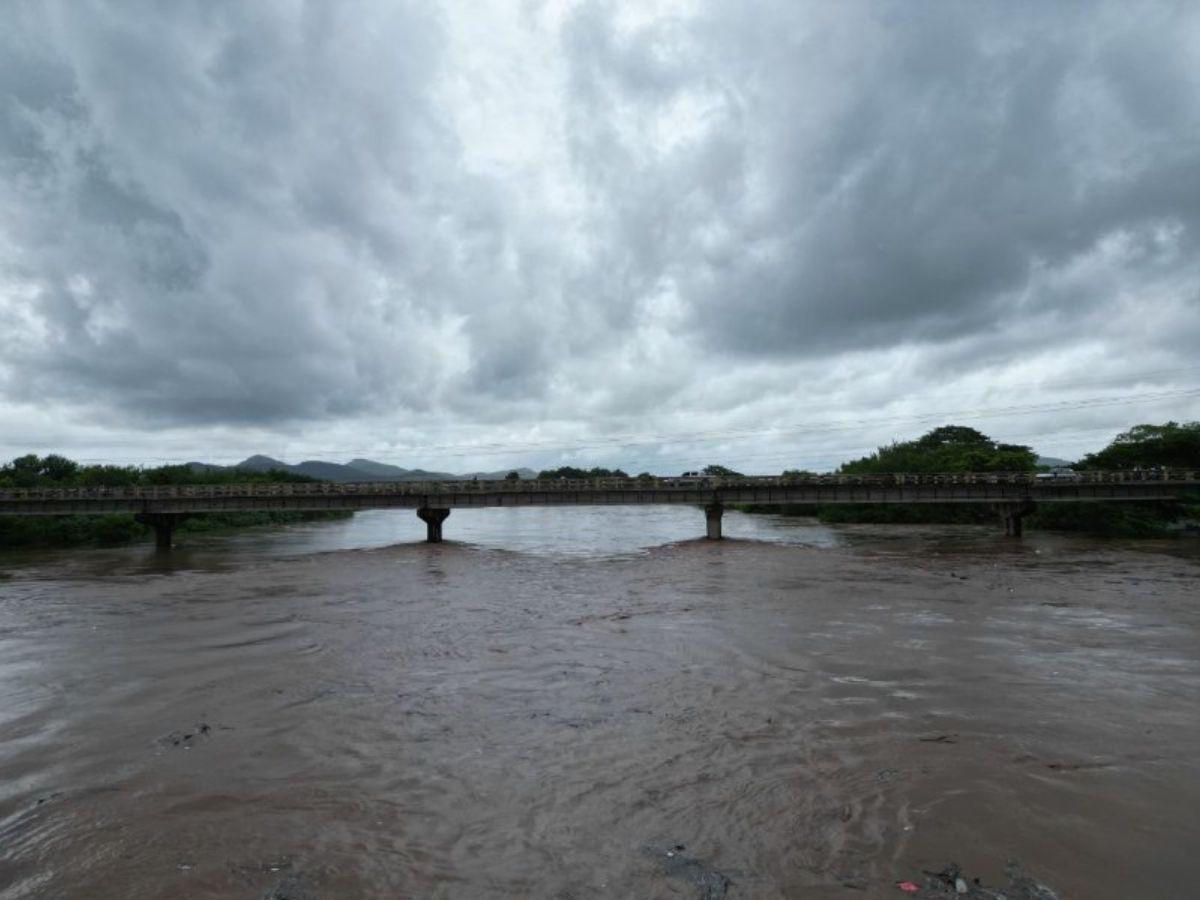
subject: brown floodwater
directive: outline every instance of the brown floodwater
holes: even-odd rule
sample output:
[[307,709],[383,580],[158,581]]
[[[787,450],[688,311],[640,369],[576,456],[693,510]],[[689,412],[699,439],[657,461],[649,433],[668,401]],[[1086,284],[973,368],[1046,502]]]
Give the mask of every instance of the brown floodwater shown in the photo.
[[[506,548],[502,526],[516,517],[451,518],[475,539],[437,546],[367,540],[368,549],[322,549],[341,523],[257,536],[207,536],[163,559],[145,547],[0,556],[0,898],[577,898],[901,898],[895,882],[956,862],[986,885],[1000,885],[1009,859],[1067,899],[1200,896],[1200,558],[1194,542],[1120,543],[1035,536],[1017,543],[983,529],[839,528],[754,519],[755,539],[586,548],[588,535],[636,521],[636,511],[564,510]],[[688,509],[662,527],[700,531],[702,516]]]

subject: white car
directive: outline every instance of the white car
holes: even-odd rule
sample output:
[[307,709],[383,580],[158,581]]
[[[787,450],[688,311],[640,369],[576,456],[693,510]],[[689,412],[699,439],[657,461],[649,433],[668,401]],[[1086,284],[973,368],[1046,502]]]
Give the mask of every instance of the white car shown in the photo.
[[1056,467],[1047,472],[1037,473],[1036,480],[1043,482],[1076,482],[1082,480],[1079,473],[1067,467]]

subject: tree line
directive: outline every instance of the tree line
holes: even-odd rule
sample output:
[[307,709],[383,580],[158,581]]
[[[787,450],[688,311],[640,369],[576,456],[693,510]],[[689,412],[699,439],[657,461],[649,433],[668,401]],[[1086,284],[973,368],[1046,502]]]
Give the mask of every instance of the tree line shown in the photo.
[[[212,484],[229,483],[289,483],[312,482],[317,479],[281,470],[260,472],[174,465],[144,468],[132,466],[84,465],[58,454],[42,456],[27,453],[0,467],[0,488],[70,487]],[[100,515],[34,516],[0,516],[0,547],[37,546],[68,546],[84,544],[121,544],[148,538],[151,530],[136,521],[130,513]],[[288,523],[307,520],[349,517],[349,512],[248,511],[211,513],[188,517],[180,526],[181,531],[209,531]]]
[[[1040,468],[1037,454],[1028,446],[998,442],[972,427],[948,424],[934,429],[914,440],[889,444],[866,456],[842,464],[837,471],[842,474],[1036,472]],[[1200,519],[1200,496],[1176,503],[1106,502],[1071,504],[1043,504],[1025,520],[1033,528],[1077,531],[1114,536],[1154,537],[1172,533]],[[1173,468],[1200,470],[1200,422],[1183,423],[1170,422],[1160,425],[1142,424],[1118,435],[1107,447],[1087,455],[1070,467],[1076,470],[1128,471]],[[915,504],[809,505],[784,507],[785,514],[815,516],[825,522],[927,523],[981,523],[994,521],[995,513],[987,504]],[[755,512],[778,512],[780,508],[758,507]],[[808,474],[793,470],[784,474]]]
[[[1029,446],[999,442],[972,427],[946,424],[910,441],[890,443],[861,458],[843,463],[836,471],[844,474],[1034,472],[1039,468],[1037,455]],[[0,487],[68,487],[240,483],[311,482],[317,479],[281,470],[261,472],[178,465],[152,467],[84,465],[63,456],[27,454],[0,466]],[[1200,497],[1186,497],[1178,503],[1136,503],[1045,504],[1027,519],[1029,526],[1127,536],[1157,536],[1177,530],[1185,523],[1200,521]],[[1077,470],[1125,470],[1173,468],[1200,470],[1200,422],[1140,424],[1118,435],[1107,447],[1087,455],[1071,466]],[[0,518],[0,547],[38,544],[55,545],[128,542],[148,536],[149,530],[127,515]],[[990,522],[995,513],[984,504],[792,505],[781,509],[785,513],[816,516],[826,522]],[[279,512],[214,513],[187,519],[184,530],[208,530],[347,516],[341,512]],[[563,466],[540,471],[538,479],[629,478],[629,474],[618,468]],[[741,473],[714,463],[688,475],[736,476]],[[746,507],[749,511],[779,513],[780,507]],[[790,469],[783,474],[811,474]]]

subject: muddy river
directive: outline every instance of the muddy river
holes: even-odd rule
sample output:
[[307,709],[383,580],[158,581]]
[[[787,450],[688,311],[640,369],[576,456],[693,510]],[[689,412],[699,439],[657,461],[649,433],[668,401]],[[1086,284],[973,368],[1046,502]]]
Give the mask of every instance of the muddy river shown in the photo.
[[352,520],[236,534],[190,536],[166,558],[145,547],[0,555],[0,898],[287,898],[891,898],[953,862],[983,886],[1002,887],[1009,860],[1064,899],[1200,897],[1200,554],[1195,541],[1127,543],[1035,535],[1018,542],[983,528],[841,527],[727,513],[725,542],[702,542],[703,514],[693,509],[585,509],[456,511],[446,523],[447,544],[427,546],[411,513],[365,513]]

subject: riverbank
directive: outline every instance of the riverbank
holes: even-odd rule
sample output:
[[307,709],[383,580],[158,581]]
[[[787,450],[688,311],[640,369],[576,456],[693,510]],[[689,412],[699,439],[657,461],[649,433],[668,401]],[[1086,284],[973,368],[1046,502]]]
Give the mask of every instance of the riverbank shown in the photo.
[[[135,520],[134,516],[125,513],[99,516],[0,516],[0,550],[33,547],[111,546],[152,540],[153,530]],[[353,515],[352,511],[324,511],[302,512],[278,511],[206,513],[188,517],[178,526],[177,533],[198,533],[219,532],[313,521],[345,519]]]
[[[1025,516],[1024,525],[1029,529],[1121,538],[1170,538],[1193,533],[1200,520],[1200,497],[1186,497],[1179,503],[1113,502],[1042,504]],[[737,505],[737,509],[747,513],[813,518],[825,524],[988,525],[997,522],[997,513],[990,504],[948,503],[944,504],[873,504]]]

